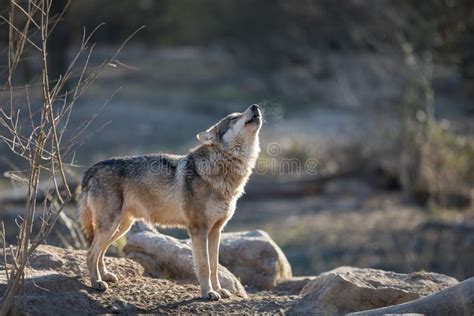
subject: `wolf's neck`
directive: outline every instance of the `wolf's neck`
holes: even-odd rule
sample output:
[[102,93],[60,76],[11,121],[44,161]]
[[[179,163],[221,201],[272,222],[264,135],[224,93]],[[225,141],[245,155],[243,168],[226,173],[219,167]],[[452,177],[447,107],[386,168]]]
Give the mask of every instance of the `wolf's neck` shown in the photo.
[[203,145],[197,148],[190,153],[196,161],[196,172],[217,191],[225,197],[238,197],[243,193],[243,189],[255,165],[260,150],[257,138],[253,143],[246,144],[245,146],[237,146],[225,149],[212,145]]

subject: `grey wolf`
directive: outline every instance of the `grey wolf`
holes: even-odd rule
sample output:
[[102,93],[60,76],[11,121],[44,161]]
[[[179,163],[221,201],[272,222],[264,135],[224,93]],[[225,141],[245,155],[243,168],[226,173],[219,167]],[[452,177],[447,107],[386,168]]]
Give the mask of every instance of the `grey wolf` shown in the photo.
[[117,276],[107,270],[104,264],[104,256],[109,246],[115,241],[128,232],[135,219],[141,218],[158,225],[186,228],[192,242],[193,254],[202,297],[211,300],[230,297],[230,293],[220,286],[218,278],[218,253],[221,231],[234,213],[237,200],[243,194],[245,185],[256,163],[260,149],[259,144],[259,133],[262,123],[262,118],[258,105],[252,105],[243,112],[230,114],[197,136],[200,144],[186,155],[157,154],[132,157],[114,158],[96,163],[85,172],[82,184],[82,191],[79,202],[79,220],[85,236],[91,243],[87,258],[87,262],[92,287],[99,290],[106,290],[109,282],[118,282]]

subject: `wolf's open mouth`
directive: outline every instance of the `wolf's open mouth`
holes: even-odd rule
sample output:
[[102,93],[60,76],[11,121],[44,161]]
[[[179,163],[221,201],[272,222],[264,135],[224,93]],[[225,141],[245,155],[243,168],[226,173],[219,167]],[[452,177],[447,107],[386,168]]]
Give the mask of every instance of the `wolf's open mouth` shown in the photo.
[[245,124],[245,125],[257,122],[261,121],[260,120],[260,113],[258,113],[258,110],[256,114],[254,111],[252,118],[246,121]]
[[245,124],[252,124],[250,123],[258,122],[260,119],[260,115],[255,114],[252,118],[246,121]]

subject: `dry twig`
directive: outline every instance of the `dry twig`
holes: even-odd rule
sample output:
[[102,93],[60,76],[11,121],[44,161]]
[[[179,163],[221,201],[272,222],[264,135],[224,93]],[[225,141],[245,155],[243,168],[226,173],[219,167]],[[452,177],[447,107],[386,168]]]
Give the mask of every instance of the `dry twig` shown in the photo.
[[[94,47],[90,42],[92,35],[99,29],[101,25],[88,34],[84,31],[80,48],[67,70],[62,76],[54,80],[50,80],[48,70],[48,62],[47,43],[52,31],[63,18],[66,11],[67,5],[61,13],[55,17],[50,16],[52,0],[29,0],[25,2],[12,1],[7,17],[0,17],[9,28],[8,63],[8,77],[2,91],[9,91],[9,108],[4,107],[0,108],[0,126],[6,131],[6,135],[0,135],[0,139],[7,145],[10,151],[28,163],[28,170],[8,172],[9,177],[27,185],[27,196],[22,216],[19,216],[16,247],[7,247],[5,237],[5,228],[2,223],[1,237],[3,253],[3,269],[6,274],[8,283],[2,298],[0,314],[4,315],[10,312],[14,303],[15,296],[24,281],[28,259],[37,247],[44,242],[58,220],[62,220],[70,230],[76,247],[84,246],[84,240],[76,224],[61,211],[75,198],[69,186],[66,168],[73,165],[64,163],[64,158],[78,140],[78,134],[66,140],[65,134],[74,105],[84,92],[89,87],[102,71],[112,64],[125,45],[141,28],[126,39],[112,57],[90,71],[89,63]],[[41,61],[42,70],[40,86],[42,98],[36,109],[31,101],[29,85],[25,86],[28,128],[22,126],[24,116],[14,97],[13,77],[18,64],[23,60],[27,44],[36,49],[32,52],[36,53]],[[40,195],[44,196],[39,234],[32,236]],[[64,91],[67,81],[77,75],[78,80],[72,91]],[[87,51],[86,60],[79,70],[76,69],[79,57]],[[80,128],[79,133],[83,132],[90,124],[94,117]],[[47,179],[47,186],[40,185],[40,180]],[[16,19],[17,15],[21,15],[21,19]]]

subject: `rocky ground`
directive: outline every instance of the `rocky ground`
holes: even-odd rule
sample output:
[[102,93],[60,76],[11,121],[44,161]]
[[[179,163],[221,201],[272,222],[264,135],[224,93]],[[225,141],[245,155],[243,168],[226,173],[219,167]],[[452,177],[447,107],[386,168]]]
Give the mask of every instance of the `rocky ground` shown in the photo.
[[[15,305],[15,313],[51,315],[115,313],[192,313],[253,314],[257,313],[274,314],[311,314],[338,315],[412,301],[458,284],[457,280],[443,275],[426,273],[427,272],[407,275],[371,269],[358,269],[347,267],[328,272],[317,277],[299,278],[290,278],[283,280],[271,290],[258,292],[248,288],[248,297],[244,298],[236,296],[212,302],[200,299],[198,286],[194,283],[145,276],[143,266],[129,259],[106,257],[106,263],[110,270],[119,275],[119,282],[111,285],[107,291],[99,292],[90,288],[86,270],[85,251],[72,251],[50,246],[40,246],[31,258],[24,290],[18,295]],[[459,307],[461,311],[474,311],[474,299],[471,292],[467,303]],[[6,281],[3,275],[0,281],[0,292],[4,290]]]

